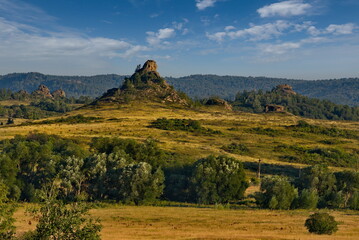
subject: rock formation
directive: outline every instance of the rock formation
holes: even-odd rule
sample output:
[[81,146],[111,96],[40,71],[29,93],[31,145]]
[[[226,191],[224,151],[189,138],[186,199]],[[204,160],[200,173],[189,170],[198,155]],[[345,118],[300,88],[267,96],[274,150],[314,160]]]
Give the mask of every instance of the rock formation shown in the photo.
[[111,102],[124,103],[135,100],[148,100],[162,102],[175,103],[183,105],[189,105],[188,99],[186,97],[182,96],[170,85],[163,79],[157,71],[157,63],[153,60],[149,60],[145,62],[142,68],[138,66],[134,74],[129,78],[125,78],[123,85],[119,88],[110,89],[98,100],[93,103],[96,104],[102,102]]
[[226,101],[222,99],[216,97],[214,98],[210,98],[206,101],[205,105],[211,105],[222,106],[227,110],[232,110],[232,106]]
[[265,106],[265,111],[266,113],[273,112],[285,112],[285,107],[280,105],[270,104],[269,104]]
[[64,92],[62,89],[57,89],[59,90],[54,90],[56,91],[52,92],[52,96],[55,98],[65,98],[66,96],[65,90]]
[[287,84],[281,84],[283,85],[279,85],[274,88],[274,91],[277,92],[288,95],[296,95],[296,92],[294,91],[293,90],[292,86],[291,86]]
[[32,96],[37,97],[49,98],[53,98],[52,94],[50,92],[49,88],[42,84],[38,87],[38,89],[33,92],[32,91]]

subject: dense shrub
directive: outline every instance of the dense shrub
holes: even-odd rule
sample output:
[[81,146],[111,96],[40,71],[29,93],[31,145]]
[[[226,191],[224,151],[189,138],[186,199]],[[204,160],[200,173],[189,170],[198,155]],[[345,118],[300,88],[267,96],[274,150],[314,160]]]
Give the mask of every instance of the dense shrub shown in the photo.
[[175,119],[159,118],[151,123],[150,127],[166,130],[170,130],[174,131],[179,130],[191,132],[193,132],[205,134],[219,134],[222,132],[202,127],[199,121],[190,119]]
[[199,203],[226,203],[230,201],[238,200],[244,196],[244,193],[248,185],[242,163],[232,158],[225,156],[214,157],[213,155],[195,162],[191,182],[193,191],[194,191],[196,201]]
[[292,207],[295,199],[298,197],[298,192],[296,188],[290,184],[287,178],[280,176],[275,176],[271,177],[266,177],[262,179],[261,185],[260,189],[262,191],[256,193],[255,197],[257,204],[264,208],[275,209],[288,209]]
[[249,152],[249,151],[248,147],[244,144],[240,143],[241,144],[235,143],[230,143],[232,144],[222,146],[221,149],[222,149],[227,152],[237,154],[244,154]]
[[352,167],[356,164],[356,160],[358,156],[356,153],[349,153],[342,149],[338,148],[322,148],[318,147],[314,148],[309,148],[298,145],[294,145],[280,144],[274,148],[274,151],[284,154],[279,158],[284,161],[301,163],[308,164],[312,164],[310,165],[316,164],[325,163],[332,166],[345,167]]
[[305,221],[305,225],[307,228],[309,232],[317,234],[326,234],[330,235],[338,230],[337,224],[338,225],[333,216],[331,216],[327,213],[314,213]]

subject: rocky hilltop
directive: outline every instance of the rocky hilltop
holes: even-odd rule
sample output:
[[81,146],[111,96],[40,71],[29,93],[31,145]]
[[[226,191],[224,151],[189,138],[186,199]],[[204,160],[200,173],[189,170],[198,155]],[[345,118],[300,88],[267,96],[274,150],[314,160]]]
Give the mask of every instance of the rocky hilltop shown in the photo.
[[125,78],[124,82],[120,88],[114,88],[107,91],[101,98],[94,102],[94,104],[102,103],[107,102],[126,103],[130,101],[137,100],[147,100],[156,101],[164,103],[175,103],[183,105],[189,105],[189,101],[187,97],[183,95],[178,93],[172,86],[167,83],[165,79],[161,77],[157,70],[157,63],[153,60],[149,60],[144,63],[143,68],[139,64],[134,74],[130,78]]
[[283,94],[290,95],[294,95],[298,94],[293,90],[293,87],[287,84],[281,84],[283,85],[278,85],[275,87],[273,91]]

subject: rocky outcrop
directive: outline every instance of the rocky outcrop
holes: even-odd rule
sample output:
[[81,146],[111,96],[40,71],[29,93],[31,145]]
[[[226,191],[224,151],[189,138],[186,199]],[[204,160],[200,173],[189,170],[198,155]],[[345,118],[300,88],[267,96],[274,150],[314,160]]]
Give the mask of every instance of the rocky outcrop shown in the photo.
[[32,91],[32,96],[37,97],[49,98],[53,98],[53,97],[49,89],[49,88],[42,84],[38,87],[38,89],[33,92]]
[[275,87],[274,91],[282,94],[289,95],[296,95],[296,93],[293,89],[292,86],[291,86],[287,84],[281,84],[283,85],[279,85]]
[[265,111],[266,113],[273,112],[285,112],[285,107],[281,105],[269,104],[265,106]]
[[126,78],[123,84],[120,88],[116,88],[108,90],[100,99],[94,102],[94,104],[105,102],[109,102],[126,103],[130,101],[137,100],[147,100],[156,101],[164,103],[175,103],[183,105],[189,105],[188,99],[177,92],[172,86],[168,84],[164,78],[160,77],[160,75],[157,71],[157,63],[153,60],[149,60],[145,62],[142,68],[138,66],[135,72],[130,78]]
[[52,96],[55,98],[65,98],[66,96],[65,90],[64,92],[62,89],[57,89],[59,90],[54,90],[56,91],[52,92]]
[[219,106],[225,107],[223,108],[227,110],[232,110],[232,106],[226,101],[222,99],[218,98],[212,98],[208,99],[205,103],[205,105],[214,106],[212,105]]

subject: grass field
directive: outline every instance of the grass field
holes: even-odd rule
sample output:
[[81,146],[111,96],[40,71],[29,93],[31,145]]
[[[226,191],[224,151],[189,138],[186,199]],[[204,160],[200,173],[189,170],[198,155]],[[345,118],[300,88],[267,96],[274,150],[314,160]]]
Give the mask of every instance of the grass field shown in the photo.
[[[103,240],[134,239],[303,239],[332,239],[341,240],[358,239],[359,233],[359,213],[352,211],[329,211],[340,223],[338,232],[330,236],[328,235],[321,236],[308,233],[304,226],[304,222],[312,212],[306,210],[284,211],[256,210],[241,209],[233,210],[220,210],[213,208],[177,207],[161,207],[143,206],[139,207],[131,206],[108,206],[110,207],[91,210],[91,217],[100,219],[103,226],[101,234]],[[19,233],[22,233],[35,227],[36,223],[28,216],[24,216],[24,206],[16,212],[17,221],[16,225]]]
[[[157,103],[133,103],[123,105],[111,105],[95,106],[79,109],[63,116],[64,118],[81,114],[88,117],[96,117],[100,118],[89,123],[67,124],[35,124],[21,125],[25,120],[15,118],[15,125],[9,126],[0,126],[0,140],[13,138],[16,134],[25,135],[34,131],[52,134],[57,134],[63,137],[74,138],[87,142],[94,137],[118,137],[135,139],[141,141],[149,137],[156,139],[161,148],[181,154],[185,157],[186,161],[194,161],[210,154],[227,154],[240,160],[252,168],[247,168],[248,177],[254,176],[255,172],[254,165],[260,157],[263,163],[263,172],[270,168],[269,174],[283,174],[291,169],[296,174],[298,169],[305,165],[280,159],[281,153],[275,151],[274,147],[279,144],[296,145],[307,147],[334,147],[350,153],[359,152],[359,139],[336,137],[307,133],[296,133],[288,130],[287,126],[296,124],[301,118],[288,114],[255,114],[226,111],[217,107],[190,109]],[[91,217],[100,218],[104,227],[101,233],[104,240],[125,239],[358,239],[359,233],[359,211],[329,211],[340,222],[339,231],[331,236],[321,236],[309,234],[304,226],[304,221],[312,213],[306,210],[286,211],[272,211],[247,208],[232,210],[220,210],[212,206],[206,208],[190,207],[164,207],[144,206],[140,207],[112,205],[91,210]],[[170,118],[191,119],[200,121],[203,127],[219,130],[222,134],[207,135],[182,131],[167,131],[148,127],[152,121],[163,117]],[[307,123],[328,127],[350,130],[358,135],[359,122],[314,120],[306,119]],[[15,213],[17,229],[20,234],[35,227],[36,223],[28,216],[24,215],[24,205]],[[245,144],[250,151],[244,155],[226,153],[221,148],[225,145],[233,142]],[[254,128],[270,128],[274,135],[253,131]],[[334,142],[329,146],[322,141]],[[32,123],[43,121],[37,120]]]
[[[190,109],[183,108],[176,106],[157,103],[130,103],[132,104],[95,106],[80,109],[67,114],[63,117],[71,116],[79,114],[101,118],[90,123],[68,124],[64,123],[58,124],[48,124],[4,126],[0,127],[0,140],[12,138],[17,134],[25,135],[33,131],[43,132],[88,141],[93,137],[118,137],[144,140],[149,137],[157,139],[161,148],[182,154],[193,161],[210,154],[227,154],[246,162],[254,162],[261,158],[264,163],[301,166],[301,164],[280,159],[281,153],[276,151],[275,147],[281,144],[305,146],[309,148],[322,147],[333,147],[342,149],[350,154],[358,151],[359,139],[349,139],[305,133],[296,133],[288,131],[286,127],[297,123],[301,118],[287,114],[255,114],[226,111],[217,107]],[[153,120],[163,117],[170,118],[188,118],[200,121],[204,127],[222,131],[221,135],[206,135],[181,131],[168,131],[148,127]],[[308,123],[323,126],[330,126],[355,131],[358,135],[359,123],[346,121],[330,121],[305,119]],[[230,154],[221,149],[223,145],[234,143],[244,143],[250,151],[244,155]],[[275,135],[258,132],[253,132],[253,128],[268,128],[275,131]],[[322,140],[336,140],[335,144],[329,146],[323,143]],[[25,120],[15,119],[15,123],[21,123]]]

